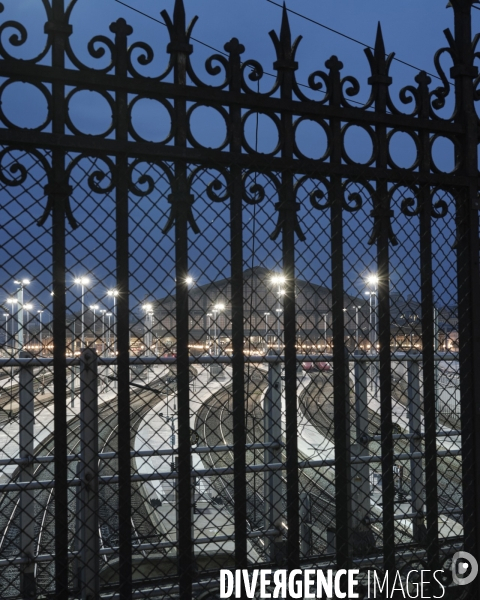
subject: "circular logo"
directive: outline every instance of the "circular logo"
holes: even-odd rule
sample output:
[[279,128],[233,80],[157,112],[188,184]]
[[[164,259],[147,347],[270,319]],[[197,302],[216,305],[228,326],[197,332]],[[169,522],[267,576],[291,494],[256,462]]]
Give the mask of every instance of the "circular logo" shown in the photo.
[[478,573],[478,562],[470,553],[462,551],[454,553],[451,566],[453,582],[457,585],[462,586],[470,584],[474,580]]

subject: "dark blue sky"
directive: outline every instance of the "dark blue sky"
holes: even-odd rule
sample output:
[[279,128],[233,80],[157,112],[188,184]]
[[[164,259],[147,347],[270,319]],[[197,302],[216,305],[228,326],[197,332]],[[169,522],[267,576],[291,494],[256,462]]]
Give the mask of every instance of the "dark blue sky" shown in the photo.
[[[387,52],[395,52],[397,58],[435,74],[433,57],[436,50],[445,44],[443,29],[452,27],[453,11],[445,8],[446,0],[405,0],[398,2],[379,0],[296,0],[286,6],[364,43],[373,45],[378,21],[382,25]],[[243,59],[257,59],[270,73],[275,56],[268,31],[280,29],[281,9],[264,0],[185,0],[188,21],[195,15],[200,16],[192,36],[221,50],[230,37],[236,36],[247,47]],[[95,288],[88,292],[87,303],[103,302],[106,307],[105,289],[115,285],[113,251],[114,205],[112,200],[75,185],[73,206],[80,228],[68,237],[69,280],[86,272],[96,281]],[[155,193],[148,198],[132,201],[132,310],[148,297],[159,297],[173,287],[172,238],[159,233],[170,207],[162,195],[168,188],[160,181]],[[3,198],[13,200],[3,219],[10,237],[2,252],[13,257],[2,261],[1,302],[13,291],[12,276],[26,274],[38,281],[31,290],[39,305],[47,303],[48,277],[40,277],[40,272],[50,266],[50,243],[47,228],[39,238],[30,223],[41,214],[43,200],[37,201],[44,181],[36,181],[32,170],[29,192],[18,203],[11,187]],[[112,0],[79,0],[73,11],[71,44],[78,57],[97,69],[103,62],[87,56],[86,44],[95,35],[111,36],[109,24],[121,16],[135,28],[129,43],[141,40],[150,43],[156,54],[153,64],[144,70],[147,75],[159,74],[167,63],[165,48],[168,41],[166,28]],[[344,75],[354,75],[363,86],[356,100],[365,101],[369,94],[368,78],[369,68],[362,46],[294,15],[290,15],[292,34],[304,36],[296,57],[299,63],[298,82],[305,82],[312,71],[324,68],[325,61],[335,53],[344,63]],[[194,210],[202,232],[200,237],[191,236],[192,274],[203,283],[205,279],[228,275],[228,205],[211,205],[202,198],[202,183],[198,182],[193,190],[199,195]],[[354,217],[346,215],[346,288],[351,293],[362,293],[364,274],[375,270],[375,251],[365,243],[372,227],[368,206]],[[311,219],[311,212],[303,207],[299,217],[307,235],[307,243],[298,245],[298,275],[329,285],[329,247],[328,220]],[[279,243],[268,241],[276,216],[272,202],[245,211],[246,266],[262,263],[271,268],[279,268]],[[401,243],[393,251],[392,287],[404,294],[418,296],[418,222],[400,215],[394,227]],[[40,0],[7,0],[0,20],[17,19],[26,25],[29,35],[28,42],[18,49],[7,44],[8,31],[4,32],[3,41],[14,56],[27,59],[40,51],[44,38],[43,32],[44,14]],[[15,84],[6,90],[2,99],[4,112],[14,123],[28,127],[38,126],[45,117],[46,105],[40,93],[31,87]],[[437,295],[445,304],[455,300],[449,282],[454,276],[450,246],[453,234],[451,212],[448,220],[435,225]],[[87,133],[97,134],[108,128],[110,111],[106,102],[87,92],[80,92],[70,105],[70,116],[77,127]],[[139,133],[153,141],[160,141],[166,134],[163,109],[146,101],[137,107],[133,118]],[[192,122],[193,133],[207,145],[217,146],[223,135],[221,122],[217,125],[213,115],[199,112]],[[395,61],[391,67],[393,97],[403,85],[413,84],[417,70]],[[162,9],[172,12],[174,0],[126,0],[133,6],[157,19]],[[306,127],[302,133],[302,150],[313,157],[320,155],[321,133]],[[271,123],[260,117],[258,125],[258,149],[267,151],[274,142]],[[204,70],[204,61],[213,51],[195,42],[192,60],[198,74],[207,82],[209,77]],[[452,166],[452,149],[440,142],[433,155],[441,168],[447,170]],[[400,166],[407,166],[412,150],[407,139],[399,139],[394,151]],[[358,131],[349,142],[352,156],[361,160],[367,145]],[[84,161],[73,173],[77,184],[91,167]],[[256,124],[253,119],[247,132],[253,146]],[[480,29],[480,11],[473,10],[474,29]],[[78,290],[73,286],[72,309],[78,304]],[[265,76],[260,89],[266,90],[273,80]],[[33,249],[19,253],[19,244]],[[252,242],[253,234],[258,238],[255,246]]]

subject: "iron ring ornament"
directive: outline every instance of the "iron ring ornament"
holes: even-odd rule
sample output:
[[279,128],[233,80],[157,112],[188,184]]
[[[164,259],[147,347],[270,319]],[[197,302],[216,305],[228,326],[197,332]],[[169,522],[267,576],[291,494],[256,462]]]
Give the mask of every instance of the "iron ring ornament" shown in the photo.
[[[66,95],[65,102],[67,109],[65,119],[67,127],[76,135],[92,135],[95,137],[107,137],[115,130],[117,122],[115,102],[111,95],[106,92],[85,88],[75,87]],[[83,132],[74,124],[70,115],[70,108],[69,106],[71,101],[75,96],[77,94],[83,92],[91,92],[106,100],[111,112],[111,120],[109,125],[101,133],[95,134],[87,134]]]
[[[42,131],[51,123],[52,117],[52,98],[50,90],[43,83],[28,81],[25,79],[14,79],[10,78],[5,80],[0,87],[0,119],[4,125],[11,129],[28,129],[32,131]],[[6,115],[4,109],[3,96],[8,87],[16,83],[21,83],[30,85],[40,91],[46,102],[46,116],[40,124],[34,127],[23,127],[12,122]]]
[[187,132],[187,138],[191,145],[196,148],[208,148],[196,140],[192,132],[191,121],[192,114],[200,107],[211,108],[217,112],[222,117],[225,127],[225,137],[223,141],[220,145],[214,147],[215,150],[222,150],[226,148],[230,142],[230,137],[228,133],[228,124],[230,120],[228,113],[222,106],[218,106],[212,107],[206,104],[200,103],[194,103],[188,108],[186,116],[187,122],[189,125]]
[[177,126],[174,108],[170,102],[158,95],[151,94],[147,95],[143,94],[141,95],[137,95],[134,99],[130,101],[128,108],[129,112],[129,117],[128,121],[129,133],[135,140],[141,142],[148,141],[136,131],[133,121],[133,112],[138,102],[145,100],[151,100],[158,103],[166,109],[170,122],[167,135],[161,140],[155,143],[166,144],[171,142],[174,138]]
[[413,142],[415,147],[415,156],[413,162],[406,168],[411,171],[415,170],[418,166],[420,162],[421,156],[421,148],[419,136],[416,132],[408,131],[404,129],[399,128],[395,128],[390,130],[387,134],[387,148],[388,156],[387,154],[388,162],[389,166],[394,169],[399,169],[403,168],[396,163],[392,156],[391,147],[393,138],[396,134],[401,133],[407,134]]
[[[242,135],[242,144],[243,146],[249,154],[263,154],[266,156],[274,156],[278,153],[282,146],[283,141],[281,132],[282,130],[280,118],[276,114],[269,111],[251,109],[247,111],[242,117],[243,132]],[[275,145],[273,150],[269,152],[260,152],[252,147],[248,142],[245,133],[245,126],[248,119],[254,115],[259,115],[261,114],[269,118],[275,125],[277,132],[278,140]]]
[[318,124],[325,134],[326,138],[326,147],[325,151],[321,157],[314,159],[320,162],[326,161],[331,156],[332,138],[331,129],[327,122],[320,118],[308,116],[310,117],[299,117],[294,121],[293,128],[293,142],[295,155],[301,159],[310,160],[299,148],[297,140],[297,131],[299,126],[303,123],[310,121]]

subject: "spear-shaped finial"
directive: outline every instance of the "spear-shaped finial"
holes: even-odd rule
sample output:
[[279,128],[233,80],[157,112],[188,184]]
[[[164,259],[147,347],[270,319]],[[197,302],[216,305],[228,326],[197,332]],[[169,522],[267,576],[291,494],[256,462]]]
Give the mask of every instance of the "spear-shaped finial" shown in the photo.
[[178,36],[184,36],[186,31],[186,13],[183,0],[175,0],[175,3],[173,13],[173,22],[175,30]]
[[280,32],[280,36],[279,37],[275,31],[270,31],[269,34],[274,44],[277,55],[277,60],[274,64],[275,69],[283,68],[296,70],[298,66],[294,59],[297,48],[302,36],[297,37],[293,43],[289,21],[288,12],[285,2],[283,2],[282,17]]
[[377,30],[375,43],[374,50],[374,55],[377,61],[378,61],[380,65],[382,61],[385,62],[385,57],[386,53],[382,30],[380,21],[379,23],[378,21]]
[[381,84],[390,85],[392,81],[390,76],[388,74],[390,66],[394,56],[394,53],[390,53],[387,57],[380,21],[378,24],[374,49],[368,48],[364,50],[370,64],[372,74],[368,81],[371,84]]
[[280,42],[284,54],[283,58],[290,58],[292,46],[291,31],[289,22],[288,13],[285,2],[283,2],[282,17],[280,33]]
[[188,27],[186,27],[186,13],[183,0],[175,0],[175,3],[172,18],[172,20],[166,10],[162,10],[160,14],[161,14],[168,29],[171,41],[166,48],[168,53],[181,52],[191,54],[193,50],[193,48],[189,41],[192,30],[198,18],[194,17]]

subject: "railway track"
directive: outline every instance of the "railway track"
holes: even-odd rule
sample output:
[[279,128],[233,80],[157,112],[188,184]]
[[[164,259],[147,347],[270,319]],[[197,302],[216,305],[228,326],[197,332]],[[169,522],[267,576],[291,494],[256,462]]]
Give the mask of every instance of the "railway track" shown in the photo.
[[[54,554],[54,536],[55,494],[53,489],[31,491],[34,512],[35,526],[35,555]],[[0,558],[16,557],[21,553],[18,546],[19,522],[19,492],[5,492],[0,500]],[[100,539],[101,547],[106,548],[118,545],[118,484],[109,485],[99,484],[100,508]],[[99,452],[116,452],[118,448],[118,440],[116,434],[118,427],[118,407],[116,398],[99,405]],[[154,541],[154,530],[144,506],[144,500],[139,491],[139,484],[132,483],[132,534],[134,546],[147,540]],[[131,430],[133,435],[148,410],[160,400],[162,394],[151,391],[139,391],[134,388],[131,394]],[[0,598],[19,598],[20,566],[12,564],[3,569],[0,578]],[[35,575],[38,593],[52,593],[54,589],[54,566],[52,562],[40,562],[35,565]],[[79,450],[80,442],[79,438],[80,426],[78,416],[69,420],[67,438],[68,452],[73,455]],[[70,550],[74,549],[76,489],[72,487],[68,488],[69,515],[69,540]],[[54,478],[54,470],[53,463],[37,464],[34,473],[34,480],[49,480]],[[112,475],[118,472],[118,460],[114,458],[107,460],[99,460],[100,475]],[[37,449],[37,453],[54,455],[54,443],[53,436],[49,436]],[[78,461],[69,461],[68,478],[75,478]],[[161,377],[149,383],[149,388],[166,385]],[[70,574],[72,589],[74,586],[73,561],[70,561],[71,570]],[[18,468],[11,477],[11,481],[18,480],[20,472]],[[105,569],[110,559],[106,555],[103,560]],[[145,558],[145,553],[140,552],[141,557]]]
[[[303,469],[299,475],[301,491],[310,495],[312,524],[318,531],[313,537],[312,554],[325,553],[325,537],[319,534],[335,521],[335,504],[333,484],[322,476],[321,469]],[[198,412],[196,429],[202,439],[201,445],[233,444],[232,396],[230,388],[225,388],[211,397]],[[53,554],[55,501],[54,489],[31,492],[35,507],[35,554]],[[262,397],[267,385],[266,373],[256,369],[247,376],[247,392],[248,396],[246,416],[247,443],[264,441]],[[2,558],[20,554],[17,542],[19,527],[19,493],[4,493],[0,501],[0,554]],[[118,546],[118,486],[100,484],[100,538],[102,549]],[[135,553],[135,545],[162,542],[145,509],[143,497],[140,493],[138,484],[132,484],[132,525],[134,552],[139,558],[148,560],[148,553],[140,550]],[[247,523],[250,531],[260,531],[264,529],[265,502],[263,493],[264,479],[262,474],[247,473]],[[327,439],[333,439],[333,420],[328,407],[319,412],[318,387],[310,385],[310,393],[304,392],[300,398],[300,408]],[[118,450],[117,429],[117,401],[114,399],[99,406],[100,452],[114,452]],[[160,399],[159,392],[139,391],[134,388],[132,392],[131,414],[132,432],[136,430],[145,415]],[[0,576],[0,598],[18,598],[20,567],[11,564]],[[233,474],[215,478],[213,485],[221,501],[233,517]],[[51,593],[54,588],[53,563],[37,563],[35,574],[39,592]],[[204,454],[204,461],[211,467],[231,466],[233,458],[231,451]],[[79,425],[76,417],[69,422],[68,443],[69,453],[74,454],[79,448]],[[72,550],[75,527],[75,488],[69,488],[69,504],[72,508],[69,517],[70,544]],[[36,466],[34,479],[53,479],[53,464],[41,464]],[[114,458],[100,462],[101,475],[115,475],[118,471],[118,461]],[[264,459],[263,450],[247,449],[247,464],[261,463]],[[41,454],[54,454],[53,437],[49,437],[41,445]],[[373,413],[370,416],[369,434],[376,433],[380,424],[379,416]],[[264,556],[263,539],[257,538],[251,541],[259,555]],[[75,477],[77,461],[69,463],[69,477]],[[281,474],[282,484],[281,496],[286,499],[286,478]],[[149,388],[166,383],[161,380],[149,382]],[[102,560],[107,569],[112,558],[104,556]],[[449,479],[445,483],[445,499],[447,487],[455,484]],[[71,580],[74,585],[73,560],[72,565]],[[18,476],[18,471],[12,477],[13,482]]]
[[[202,431],[203,443],[208,446],[233,444],[233,430],[231,396],[230,390],[223,390],[210,399],[198,414],[197,429]],[[322,473],[322,469],[307,469],[300,471],[300,490],[309,494],[311,505],[311,516],[313,525],[321,532],[335,523],[335,490],[333,481]],[[328,407],[319,408],[319,391],[315,385],[301,394],[299,407],[311,422],[328,440],[333,441],[333,395]],[[247,474],[247,518],[250,530],[262,530],[264,526],[264,516],[265,512],[262,474]],[[446,459],[439,460],[439,506],[446,510],[459,507],[456,497],[461,486],[461,480],[454,468],[457,459],[453,458],[452,466]],[[252,389],[248,388],[247,420],[246,425],[248,443],[262,442],[264,438],[263,420],[263,410],[260,403],[252,402],[251,395]],[[227,475],[215,481],[216,491],[233,515],[233,475]],[[234,455],[230,452],[210,453],[205,457],[211,467],[231,466]],[[324,535],[314,535],[312,551],[315,555],[325,552],[326,543]],[[368,432],[372,436],[378,433],[380,426],[380,417],[370,410]],[[261,463],[264,459],[262,450],[247,450],[247,464]],[[395,440],[395,453],[408,452],[408,440]],[[375,538],[381,544],[381,525],[374,525],[371,538],[367,541],[370,545]],[[286,479],[282,474],[282,497],[286,498]],[[372,453],[377,453],[380,447],[378,442],[371,442],[376,447],[371,447]],[[255,544],[257,552],[262,556],[262,548],[258,541]],[[262,372],[263,381],[262,390],[266,387],[266,377]],[[461,517],[456,516],[456,520],[461,524]],[[287,459],[282,452],[282,460]],[[407,471],[409,466],[405,460]]]
[[[306,416],[321,434],[330,441],[334,442],[333,413],[333,389],[329,381],[329,377],[319,373],[313,379],[313,383],[300,397],[300,404]],[[443,457],[437,461],[438,504],[440,510],[445,511],[462,508],[462,500],[461,458],[457,457]],[[370,437],[376,435],[380,432],[381,420],[378,414],[368,408],[368,433]],[[396,439],[394,443],[394,452],[399,454],[409,452],[409,439]],[[380,443],[376,441],[370,441],[369,448],[372,454],[377,454],[381,453]],[[410,460],[397,462],[403,465],[406,473],[410,472]],[[460,524],[464,523],[461,515],[451,515],[452,519]],[[408,479],[404,483],[407,490],[410,484]],[[352,419],[354,414],[351,410]],[[321,403],[318,398],[322,398]]]
[[[210,399],[199,412],[197,420],[197,431],[201,431],[202,443],[208,446],[220,445],[231,445],[233,441],[233,430],[231,396],[230,390],[222,390]],[[300,489],[310,495],[312,520],[320,530],[330,526],[335,517],[334,498],[322,485],[322,481],[313,469],[304,469],[300,474]],[[256,443],[264,441],[263,410],[260,400],[267,385],[266,374],[258,370],[261,376],[262,384],[249,383],[247,389],[248,398],[246,427],[248,443]],[[264,479],[262,474],[247,473],[247,521],[250,531],[260,531],[264,529],[265,510]],[[233,475],[226,475],[215,480],[214,487],[233,516]],[[206,458],[210,467],[218,467],[231,466],[233,459],[232,451],[217,453],[207,453]],[[263,449],[247,450],[246,460],[247,464],[264,462]],[[312,549],[315,554],[325,550],[325,540],[316,535]],[[264,555],[263,540],[259,539],[251,541],[260,555]],[[286,510],[286,477],[281,475],[282,485],[283,509]],[[286,460],[285,452],[282,452],[282,461]]]

